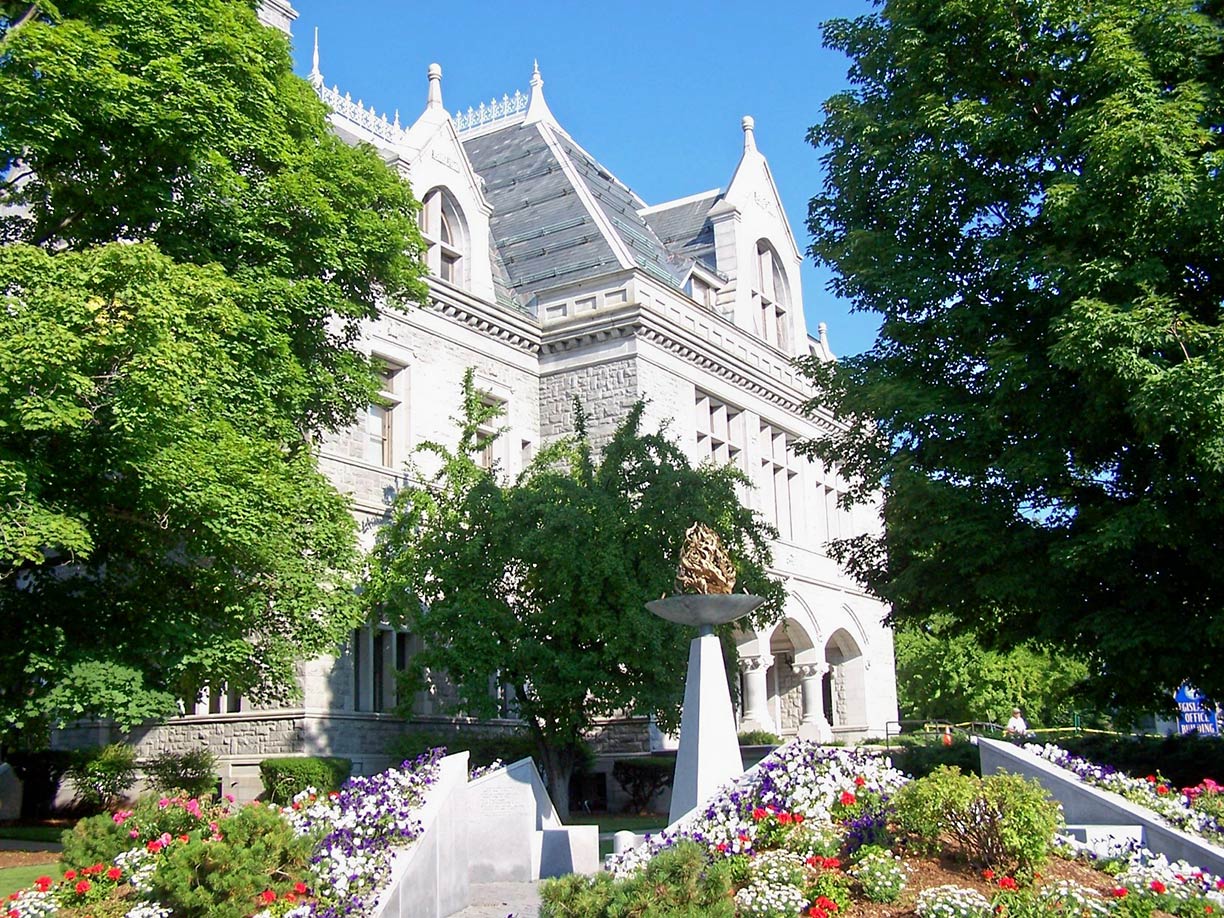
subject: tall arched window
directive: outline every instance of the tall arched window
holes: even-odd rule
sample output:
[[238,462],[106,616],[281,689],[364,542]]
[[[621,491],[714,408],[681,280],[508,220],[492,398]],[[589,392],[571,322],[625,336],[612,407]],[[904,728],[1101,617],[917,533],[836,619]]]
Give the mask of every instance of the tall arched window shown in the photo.
[[785,351],[789,350],[791,340],[789,310],[789,287],[776,252],[767,240],[761,239],[756,244],[756,261],[753,282],[753,295],[754,319],[759,335],[768,342]]
[[468,233],[462,213],[452,195],[443,188],[438,187],[431,190],[424,198],[420,214],[420,228],[427,245],[426,262],[429,273],[455,285],[463,285]]

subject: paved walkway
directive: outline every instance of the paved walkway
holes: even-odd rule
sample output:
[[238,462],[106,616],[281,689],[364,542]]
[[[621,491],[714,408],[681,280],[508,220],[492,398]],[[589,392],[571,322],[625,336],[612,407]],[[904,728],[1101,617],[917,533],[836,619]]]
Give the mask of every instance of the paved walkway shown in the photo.
[[0,851],[47,851],[58,852],[62,850],[62,846],[59,842],[39,841],[32,841],[0,838]]
[[472,884],[471,889],[471,905],[457,914],[452,918],[507,918],[512,915],[516,918],[538,918],[540,900],[535,882],[522,882],[520,883],[504,883]]

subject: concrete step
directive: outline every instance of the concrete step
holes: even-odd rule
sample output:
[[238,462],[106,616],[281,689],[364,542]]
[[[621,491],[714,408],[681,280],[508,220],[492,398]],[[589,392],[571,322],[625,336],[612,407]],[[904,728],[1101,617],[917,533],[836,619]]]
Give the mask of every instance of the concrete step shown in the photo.
[[471,905],[451,917],[454,918],[538,918],[540,901],[536,882],[472,884],[470,888],[471,892]]

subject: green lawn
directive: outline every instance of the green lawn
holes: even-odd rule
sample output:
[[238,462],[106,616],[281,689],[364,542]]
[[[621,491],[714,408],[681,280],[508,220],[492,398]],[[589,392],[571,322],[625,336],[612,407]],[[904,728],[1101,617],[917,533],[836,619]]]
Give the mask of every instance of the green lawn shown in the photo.
[[603,814],[571,813],[567,821],[568,824],[581,825],[598,825],[601,833],[613,833],[626,830],[639,833],[658,831],[667,825],[667,817],[663,815],[652,815],[640,816],[621,814]]
[[0,839],[13,839],[18,840],[59,843],[63,832],[69,827],[43,826],[9,826],[0,828]]
[[52,859],[49,863],[0,869],[0,900],[18,890],[31,886],[39,876],[48,875],[58,878],[60,874],[60,869],[58,863]]

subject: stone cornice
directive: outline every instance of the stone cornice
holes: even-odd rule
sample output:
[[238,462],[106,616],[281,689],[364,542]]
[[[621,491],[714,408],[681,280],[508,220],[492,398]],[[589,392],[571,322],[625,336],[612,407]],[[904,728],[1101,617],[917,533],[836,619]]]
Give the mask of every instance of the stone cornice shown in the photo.
[[[635,303],[612,309],[598,310],[542,327],[537,319],[487,302],[432,276],[429,280],[431,309],[453,321],[534,356],[542,357],[576,351],[611,340],[627,338],[648,342],[703,370],[724,379],[743,390],[779,406],[792,414],[800,414],[811,392],[774,377],[729,350],[699,336],[662,313]],[[808,418],[811,424],[826,430],[838,430],[838,426],[832,418],[823,413]],[[725,326],[728,337],[742,335],[754,344],[746,333],[717,316],[705,316]]]
[[[778,380],[726,350],[692,333],[664,315],[635,303],[620,308],[589,313],[575,319],[545,326],[541,339],[541,355],[561,354],[613,339],[632,337],[655,345],[691,364],[729,381],[737,387],[782,407],[791,413],[800,414],[810,394],[788,383]],[[815,426],[830,430],[838,429],[832,419],[822,415],[808,418]]]
[[533,317],[493,305],[443,281],[431,277],[427,279],[430,289],[430,309],[449,319],[534,356],[539,354],[541,333],[539,324]]

